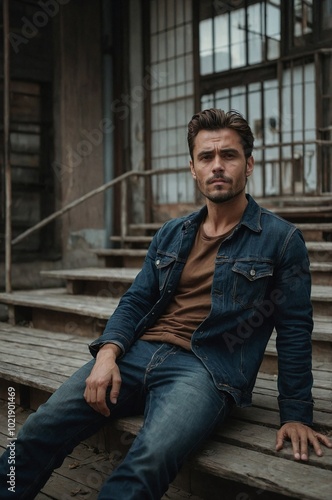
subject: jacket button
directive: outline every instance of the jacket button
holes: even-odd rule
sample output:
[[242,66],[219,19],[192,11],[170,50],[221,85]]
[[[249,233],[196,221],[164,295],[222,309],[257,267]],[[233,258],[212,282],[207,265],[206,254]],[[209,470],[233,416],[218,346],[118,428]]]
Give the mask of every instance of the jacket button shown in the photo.
[[156,262],[157,267],[160,263],[160,262],[159,258]]
[[251,269],[250,272],[250,274],[252,277],[256,275],[256,271],[253,269]]

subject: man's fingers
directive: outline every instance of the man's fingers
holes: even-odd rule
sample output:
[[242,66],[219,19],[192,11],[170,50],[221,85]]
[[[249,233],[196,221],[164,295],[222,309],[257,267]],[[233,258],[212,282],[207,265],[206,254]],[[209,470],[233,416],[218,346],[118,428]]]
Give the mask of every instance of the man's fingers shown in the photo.
[[121,378],[119,377],[114,376],[112,382],[111,390],[110,395],[110,399],[112,404],[116,404],[117,403],[117,399],[119,395],[120,391],[121,383]]
[[282,429],[281,429],[277,432],[276,441],[276,450],[279,451],[283,448],[283,445],[285,437],[284,433]]
[[323,455],[323,451],[320,445],[320,443],[330,448],[332,447],[332,443],[331,442],[327,436],[323,434],[315,432],[313,432],[312,436],[309,440],[315,451],[315,452],[318,456],[322,456]]
[[322,456],[323,452],[320,443],[332,449],[332,443],[330,439],[323,434],[314,431],[309,427],[299,423],[287,423],[277,432],[276,447],[276,451],[281,450],[285,439],[290,439],[295,460],[299,460],[308,461],[308,448],[309,444],[312,446],[317,456]]

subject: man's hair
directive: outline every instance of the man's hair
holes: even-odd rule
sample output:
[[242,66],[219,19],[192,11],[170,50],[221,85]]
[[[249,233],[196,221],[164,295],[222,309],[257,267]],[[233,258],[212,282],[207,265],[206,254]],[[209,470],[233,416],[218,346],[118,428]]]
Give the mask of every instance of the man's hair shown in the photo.
[[254,136],[248,123],[242,115],[238,111],[232,110],[226,112],[220,109],[211,108],[200,112],[194,115],[188,125],[188,145],[191,158],[193,161],[193,151],[197,134],[202,130],[217,130],[225,128],[231,129],[238,133],[241,139],[242,144],[245,157],[248,158],[252,155],[254,140]]

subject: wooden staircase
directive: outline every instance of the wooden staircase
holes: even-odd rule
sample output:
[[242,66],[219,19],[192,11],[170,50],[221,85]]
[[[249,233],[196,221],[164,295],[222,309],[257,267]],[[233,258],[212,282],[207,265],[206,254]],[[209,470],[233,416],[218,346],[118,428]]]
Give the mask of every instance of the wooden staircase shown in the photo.
[[[119,299],[135,278],[146,254],[146,247],[158,225],[144,227],[132,227],[135,233],[135,245],[142,243],[139,248],[129,248],[134,241],[126,240],[127,248],[96,251],[103,267],[42,272],[45,278],[53,277],[59,280],[59,288],[28,291],[17,291],[10,294],[0,293],[0,302],[8,307],[8,321],[0,323],[1,356],[0,367],[0,397],[5,400],[8,383],[16,388],[17,403],[34,410],[68,377],[90,357],[87,344],[102,333],[107,320],[117,306]],[[258,497],[272,499],[292,498],[329,500],[331,491],[325,484],[332,484],[332,450],[326,450],[324,458],[311,457],[310,465],[293,462],[289,446],[277,455],[274,451],[275,430],[278,426],[276,375],[277,371],[277,358],[274,333],[269,343],[254,391],[254,404],[252,408],[237,410],[229,426],[217,433],[186,465],[179,480],[186,490],[209,500],[219,499],[216,492],[223,488],[226,500],[236,498],[235,492],[260,492]],[[316,426],[332,434],[332,222],[320,221],[316,223],[297,222],[305,237],[310,257],[313,283],[312,300],[314,309],[313,354],[315,413]],[[136,434],[142,424],[139,419],[121,419],[115,424],[116,432]],[[110,449],[107,434],[102,438],[105,449]],[[295,481],[283,481],[290,475]],[[142,239],[136,234],[142,231]],[[206,477],[210,486],[206,488]]]

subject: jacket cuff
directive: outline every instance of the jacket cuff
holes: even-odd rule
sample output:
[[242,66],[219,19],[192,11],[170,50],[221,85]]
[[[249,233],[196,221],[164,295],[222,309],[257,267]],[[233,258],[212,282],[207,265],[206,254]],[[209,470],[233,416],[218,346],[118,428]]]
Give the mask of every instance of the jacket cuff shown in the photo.
[[313,401],[307,402],[299,400],[285,399],[278,401],[280,414],[280,424],[282,425],[287,422],[293,421],[296,422],[300,422],[309,426],[313,426],[313,407],[314,403]]
[[121,349],[122,353],[118,358],[122,357],[125,351],[124,346],[120,343],[116,341],[102,341],[99,339],[98,339],[94,341],[88,346],[91,354],[94,357],[96,357],[100,348],[107,344],[111,343],[116,345]]

